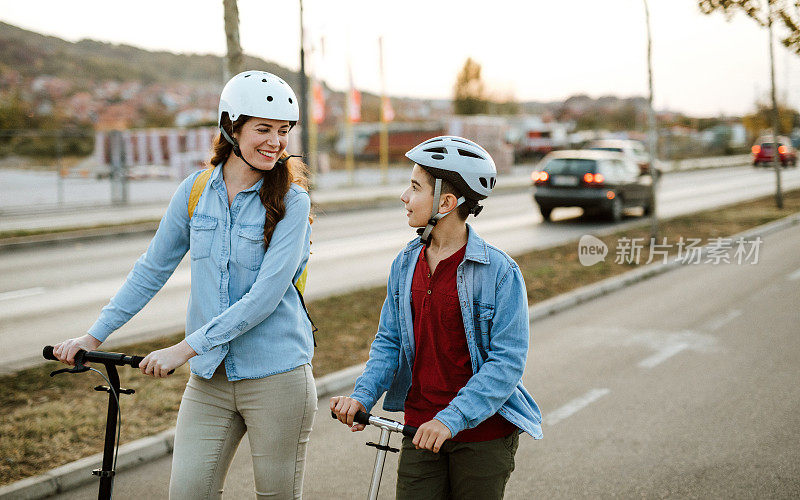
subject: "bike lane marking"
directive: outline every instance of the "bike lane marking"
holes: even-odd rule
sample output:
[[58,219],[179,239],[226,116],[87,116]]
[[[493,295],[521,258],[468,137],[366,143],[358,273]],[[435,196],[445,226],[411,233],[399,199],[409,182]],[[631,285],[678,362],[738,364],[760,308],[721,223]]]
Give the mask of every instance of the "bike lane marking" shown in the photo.
[[41,294],[45,293],[45,288],[41,287],[35,287],[33,288],[23,289],[0,293],[0,300],[7,300],[20,298],[32,296]]
[[571,416],[611,392],[609,388],[596,388],[589,391],[585,394],[568,402],[568,403],[557,409],[546,414],[543,420],[546,425],[554,425],[563,420]]

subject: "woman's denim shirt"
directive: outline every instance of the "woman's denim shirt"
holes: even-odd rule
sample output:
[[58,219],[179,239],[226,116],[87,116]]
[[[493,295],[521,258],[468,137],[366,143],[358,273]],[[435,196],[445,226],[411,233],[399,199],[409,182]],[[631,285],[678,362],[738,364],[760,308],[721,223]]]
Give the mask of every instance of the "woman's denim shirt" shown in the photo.
[[[516,263],[502,251],[488,244],[468,225],[468,241],[464,259],[458,267],[456,284],[461,306],[466,339],[474,374],[447,407],[434,417],[447,426],[453,436],[464,429],[474,427],[496,413],[535,438],[541,438],[541,411],[521,382],[525,367],[529,345],[529,325],[527,296],[524,280]],[[364,373],[357,379],[352,396],[369,411],[383,393],[387,392],[383,407],[389,411],[402,411],[410,386],[415,352],[411,298],[412,277],[422,246],[419,239],[414,239],[395,259],[391,267],[386,298],[381,313],[379,326]]]
[[314,345],[311,326],[293,282],[301,275],[308,261],[310,250],[310,196],[300,187],[293,183],[285,197],[285,216],[275,227],[268,250],[264,250],[263,235],[265,212],[258,193],[262,180],[237,194],[229,207],[226,188],[221,168],[215,168],[190,219],[188,213],[188,199],[193,182],[200,172],[194,173],[184,180],[174,195],[154,237],[147,250],[137,261],[122,287],[104,308],[89,333],[102,342],[135,314],[162,288],[188,250],[191,258],[191,288],[186,319],[186,340],[198,355],[190,360],[191,372],[204,378],[210,378],[223,359],[228,380],[253,379],[287,371],[312,361]]

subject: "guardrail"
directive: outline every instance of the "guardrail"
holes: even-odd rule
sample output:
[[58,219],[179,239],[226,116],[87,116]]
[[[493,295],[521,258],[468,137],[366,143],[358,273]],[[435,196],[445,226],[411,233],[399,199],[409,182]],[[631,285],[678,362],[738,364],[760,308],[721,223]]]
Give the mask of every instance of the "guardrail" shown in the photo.
[[666,172],[670,172],[690,170],[716,168],[733,167],[747,165],[751,163],[751,155],[747,154],[743,155],[701,158],[694,158],[681,160],[661,161],[657,162],[659,168]]

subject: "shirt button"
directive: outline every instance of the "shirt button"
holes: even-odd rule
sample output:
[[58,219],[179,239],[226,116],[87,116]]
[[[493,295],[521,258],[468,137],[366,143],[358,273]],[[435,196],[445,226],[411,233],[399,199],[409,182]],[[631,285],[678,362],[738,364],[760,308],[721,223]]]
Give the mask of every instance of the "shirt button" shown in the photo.
[[429,273],[427,273],[427,277],[430,278],[431,276],[431,274]]
[[431,294],[431,290],[429,290],[431,289],[427,290],[427,294],[430,295]]

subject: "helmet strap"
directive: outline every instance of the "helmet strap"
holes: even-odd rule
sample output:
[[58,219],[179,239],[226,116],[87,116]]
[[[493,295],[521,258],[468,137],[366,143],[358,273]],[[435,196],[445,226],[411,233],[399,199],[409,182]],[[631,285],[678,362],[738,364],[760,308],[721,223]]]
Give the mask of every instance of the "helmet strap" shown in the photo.
[[[255,167],[246,160],[243,156],[239,145],[237,141],[228,134],[224,129],[224,127],[220,126],[220,130],[222,135],[229,143],[233,145],[233,153],[245,163],[254,171],[262,173],[265,171]],[[276,161],[275,165],[280,167],[285,165],[288,160],[293,157],[302,158],[302,155],[289,155],[284,158],[280,158]]]
[[434,185],[434,194],[433,198],[434,202],[432,209],[431,216],[425,228],[419,228],[417,231],[423,244],[427,246],[430,244],[431,234],[438,221],[449,214],[459,206],[465,202],[466,198],[462,196],[458,198],[456,207],[445,213],[440,213],[438,209],[441,199],[441,192],[442,180],[436,177]]

